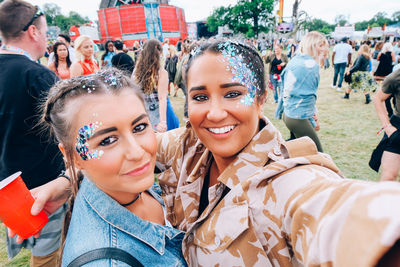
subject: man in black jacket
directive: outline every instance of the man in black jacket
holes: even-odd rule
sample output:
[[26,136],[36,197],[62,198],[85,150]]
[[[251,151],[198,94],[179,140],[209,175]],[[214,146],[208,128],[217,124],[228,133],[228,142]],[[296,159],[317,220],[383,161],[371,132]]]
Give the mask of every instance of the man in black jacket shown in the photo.
[[[49,89],[57,80],[55,74],[37,62],[44,54],[46,50],[47,40],[46,36],[47,28],[46,18],[38,7],[22,0],[6,0],[0,4],[0,31],[3,41],[0,52],[0,181],[18,171],[22,171],[22,178],[29,189],[42,185],[56,178],[64,168],[63,160],[56,143],[50,143],[47,135],[40,135],[36,127],[39,115],[38,110],[40,102]],[[23,246],[32,250],[31,266],[57,266],[57,253],[59,248],[64,209],[62,208],[50,217],[50,223],[43,228],[41,237],[28,239],[21,245],[17,244],[13,238],[7,238],[9,257],[15,256]]]

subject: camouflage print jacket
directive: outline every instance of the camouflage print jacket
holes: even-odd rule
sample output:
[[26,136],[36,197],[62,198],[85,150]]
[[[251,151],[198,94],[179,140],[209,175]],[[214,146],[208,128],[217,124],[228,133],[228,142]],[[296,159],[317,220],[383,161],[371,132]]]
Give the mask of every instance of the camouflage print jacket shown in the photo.
[[[342,178],[337,167],[327,154],[318,153],[314,143],[307,137],[284,143],[279,132],[265,117],[261,122],[266,125],[243,150],[218,179],[220,183],[209,188],[209,205],[199,217],[198,210],[202,184],[209,167],[210,153],[196,137],[190,125],[158,136],[158,165],[166,171],[159,178],[168,212],[168,218],[173,225],[186,233],[183,243],[183,252],[186,260],[190,266],[371,266],[400,238],[400,206],[392,203],[400,203],[400,185],[392,182],[376,183]],[[231,190],[220,200],[226,186]]]

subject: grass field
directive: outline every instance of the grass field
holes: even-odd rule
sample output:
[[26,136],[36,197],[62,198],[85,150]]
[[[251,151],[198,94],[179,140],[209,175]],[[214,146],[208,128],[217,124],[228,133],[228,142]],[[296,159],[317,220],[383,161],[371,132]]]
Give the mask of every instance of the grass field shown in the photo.
[[[365,99],[362,93],[352,93],[349,100],[345,100],[340,97],[345,93],[340,93],[329,87],[332,82],[333,71],[332,67],[326,70],[321,70],[321,80],[318,92],[317,106],[319,111],[319,118],[321,125],[321,129],[318,134],[325,152],[331,155],[333,159],[346,177],[365,180],[377,180],[379,175],[373,171],[368,166],[368,162],[372,151],[382,137],[382,133],[380,136],[375,135],[381,125],[375,113],[373,104],[364,104]],[[10,262],[7,257],[6,246],[4,240],[5,231],[0,231],[0,266],[29,266],[29,251],[23,251],[15,258]],[[289,138],[289,133],[282,120],[274,120],[273,117],[276,105],[273,101],[270,95],[265,106],[265,114],[280,131],[285,139]],[[176,114],[180,119],[181,125],[184,125],[183,119],[183,111],[184,99],[182,91],[179,91],[178,97],[170,97]]]

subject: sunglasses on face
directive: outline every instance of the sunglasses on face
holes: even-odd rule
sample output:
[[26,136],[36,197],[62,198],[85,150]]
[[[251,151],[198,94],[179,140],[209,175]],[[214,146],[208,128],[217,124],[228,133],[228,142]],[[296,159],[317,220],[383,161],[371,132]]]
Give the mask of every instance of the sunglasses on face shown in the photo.
[[32,25],[33,22],[39,17],[45,14],[43,12],[38,6],[35,6],[37,10],[33,17],[32,18],[29,22],[23,29],[23,31],[27,31],[30,25]]

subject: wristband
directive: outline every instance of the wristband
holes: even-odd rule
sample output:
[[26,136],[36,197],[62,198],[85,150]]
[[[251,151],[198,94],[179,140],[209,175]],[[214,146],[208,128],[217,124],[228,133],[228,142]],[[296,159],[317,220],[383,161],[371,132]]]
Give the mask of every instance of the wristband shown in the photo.
[[391,126],[390,122],[389,124],[384,125],[377,133],[378,136],[383,130],[389,126]]
[[66,178],[69,182],[71,182],[71,178],[65,173],[65,170],[62,170],[60,174],[59,173],[58,177],[62,177]]

